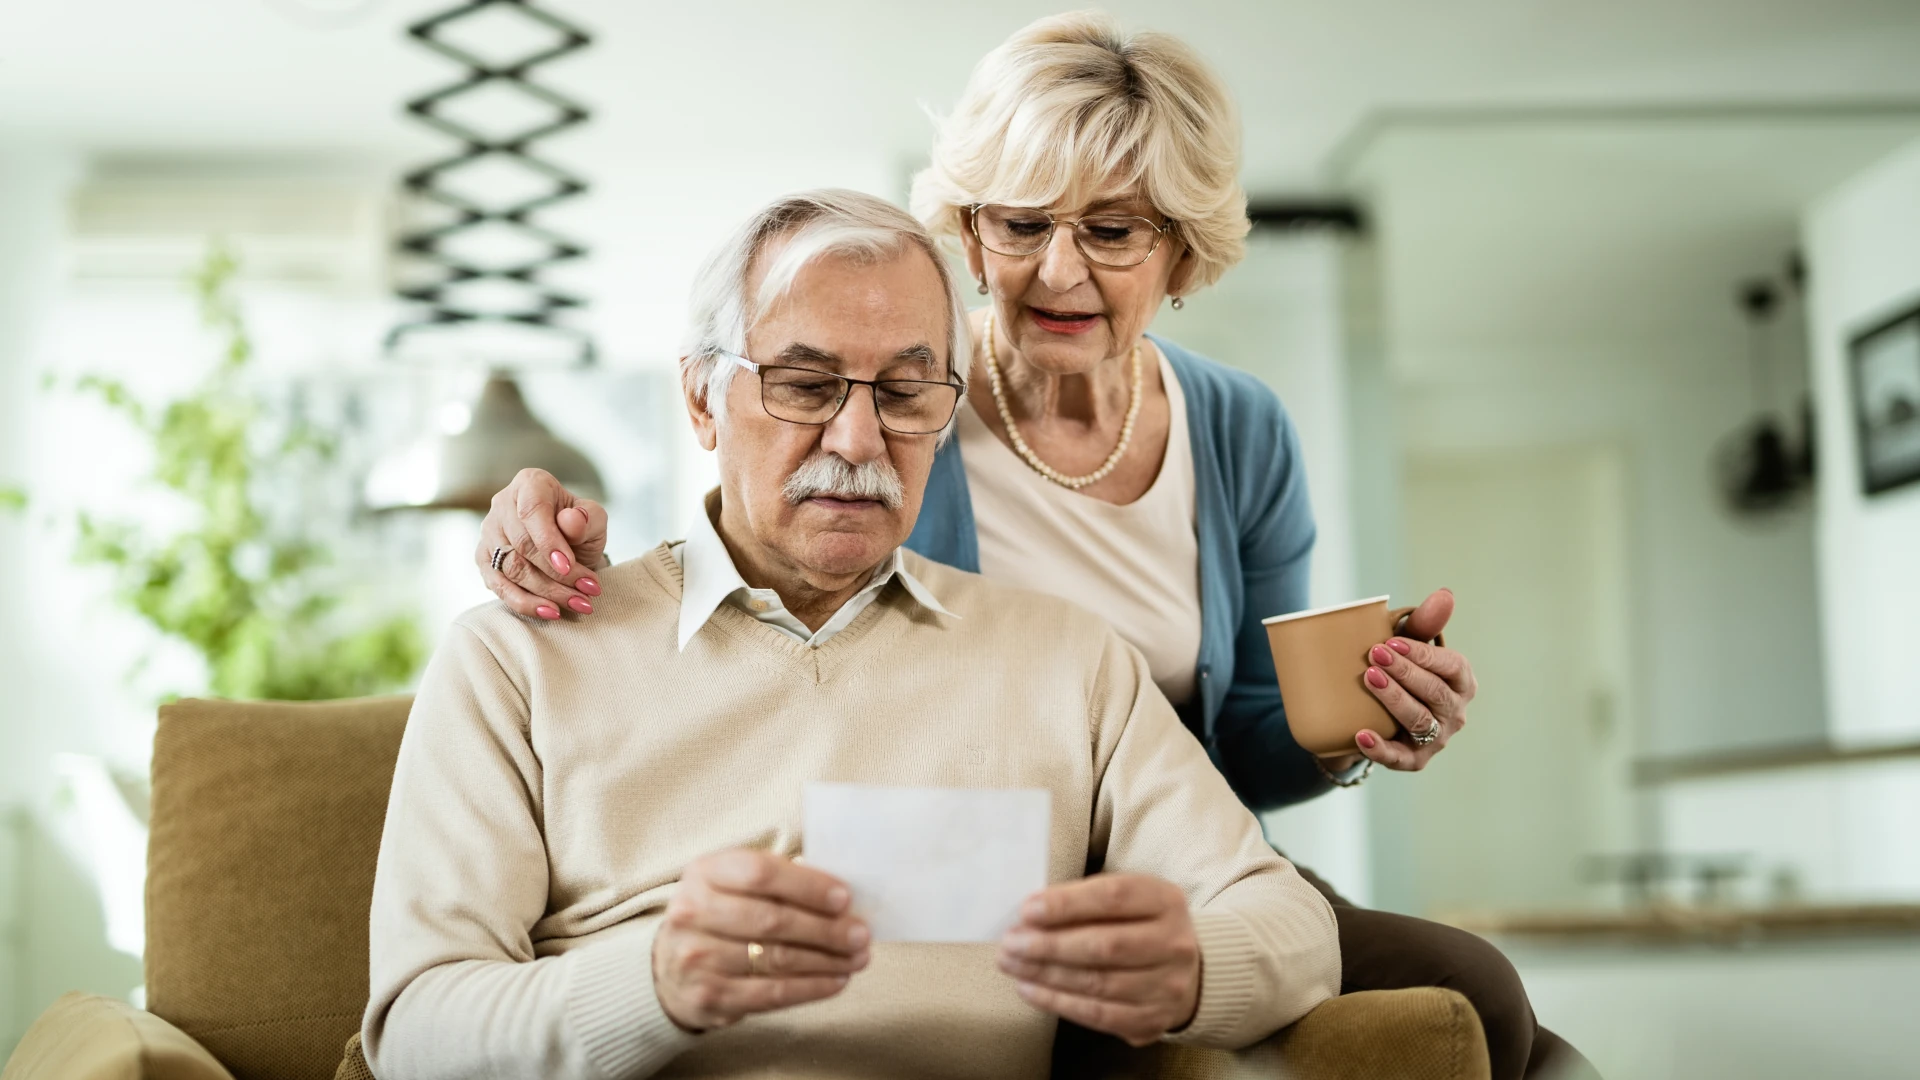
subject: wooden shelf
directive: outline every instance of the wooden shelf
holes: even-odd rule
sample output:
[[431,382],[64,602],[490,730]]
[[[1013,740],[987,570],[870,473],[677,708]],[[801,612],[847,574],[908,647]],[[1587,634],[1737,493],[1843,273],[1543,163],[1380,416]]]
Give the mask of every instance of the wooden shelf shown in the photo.
[[1920,904],[1869,904],[1865,905],[1810,905],[1773,908],[1708,908],[1660,906],[1635,911],[1504,915],[1466,912],[1441,921],[1482,935],[1579,942],[1735,942],[1797,938],[1874,935],[1920,935]]
[[1920,756],[1920,741],[1861,747],[1841,747],[1822,741],[1717,753],[1645,759],[1633,763],[1633,781],[1638,786],[1653,786],[1681,780],[1823,766],[1865,763]]

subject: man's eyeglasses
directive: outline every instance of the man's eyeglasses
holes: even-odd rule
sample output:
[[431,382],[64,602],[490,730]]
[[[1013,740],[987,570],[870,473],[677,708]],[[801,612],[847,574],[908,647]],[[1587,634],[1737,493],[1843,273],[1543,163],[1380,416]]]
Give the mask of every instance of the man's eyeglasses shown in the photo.
[[893,379],[875,380],[855,379],[807,368],[758,364],[734,353],[722,352],[718,356],[760,376],[762,406],[769,415],[788,422],[818,426],[831,422],[843,408],[855,385],[869,386],[878,419],[885,428],[899,434],[918,435],[940,432],[952,420],[962,388],[950,382]]
[[1002,256],[1025,257],[1046,249],[1059,225],[1071,226],[1076,245],[1089,262],[1117,268],[1136,266],[1149,259],[1174,223],[1157,224],[1144,217],[1129,215],[1090,215],[1078,220],[1057,219],[1041,209],[978,203],[968,208],[971,231],[986,249]]

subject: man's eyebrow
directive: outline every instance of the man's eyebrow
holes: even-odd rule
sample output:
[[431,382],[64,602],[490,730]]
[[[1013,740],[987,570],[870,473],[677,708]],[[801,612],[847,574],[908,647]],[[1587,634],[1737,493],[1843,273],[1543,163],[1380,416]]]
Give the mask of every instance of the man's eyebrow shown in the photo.
[[[796,364],[818,369],[837,371],[843,367],[844,362],[840,356],[824,349],[802,342],[793,342],[782,348],[777,355],[778,361],[784,364]],[[899,350],[892,358],[889,366],[905,363],[934,367],[938,365],[937,356],[931,344],[917,343]]]
[[782,348],[776,356],[783,363],[796,363],[818,368],[836,369],[842,366],[843,361],[839,356],[826,350],[801,342],[793,342]]
[[902,349],[895,354],[894,358],[895,362],[903,362],[918,363],[930,367],[936,366],[938,362],[934,349],[926,343],[919,343]]

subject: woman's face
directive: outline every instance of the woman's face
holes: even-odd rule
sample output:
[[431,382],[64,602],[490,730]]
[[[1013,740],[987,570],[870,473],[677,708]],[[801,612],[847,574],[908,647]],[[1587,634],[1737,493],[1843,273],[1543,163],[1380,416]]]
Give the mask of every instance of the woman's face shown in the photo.
[[[1174,233],[1166,234],[1147,261],[1130,267],[1110,267],[1089,261],[1076,245],[1072,227],[1060,225],[1042,251],[1023,257],[1001,255],[985,249],[970,228],[961,231],[970,270],[989,285],[997,332],[1028,363],[1054,375],[1084,373],[1105,360],[1129,352],[1171,290],[1177,295],[1192,274],[1193,261]],[[1135,195],[1077,207],[1047,207],[1057,221],[1075,221],[1092,214],[1132,214],[1162,225],[1167,220],[1143,196]]]

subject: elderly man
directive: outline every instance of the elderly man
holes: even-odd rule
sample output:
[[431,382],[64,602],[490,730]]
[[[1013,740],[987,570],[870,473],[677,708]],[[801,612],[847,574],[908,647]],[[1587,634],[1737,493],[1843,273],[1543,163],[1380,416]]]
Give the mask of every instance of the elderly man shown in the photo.
[[[828,191],[783,198],[760,212],[710,261],[695,287],[693,344],[682,368],[687,408],[704,447],[717,451],[722,483],[687,537],[602,573],[596,619],[536,626],[493,604],[459,618],[424,677],[399,757],[373,896],[371,999],[362,1030],[372,1070],[384,1080],[426,1077],[853,1076],[1043,1076],[1058,1015],[1141,1044],[1157,1039],[1242,1047],[1293,1021],[1339,989],[1336,929],[1328,903],[1263,842],[1259,829],[1150,680],[1144,659],[1101,621],[1062,601],[995,585],[903,552],[936,448],[950,426],[963,384],[967,338],[958,293],[928,234],[897,207],[857,193]],[[800,789],[807,781],[1049,790],[1053,809],[1049,881],[997,947],[872,942],[842,883],[803,862]]]

